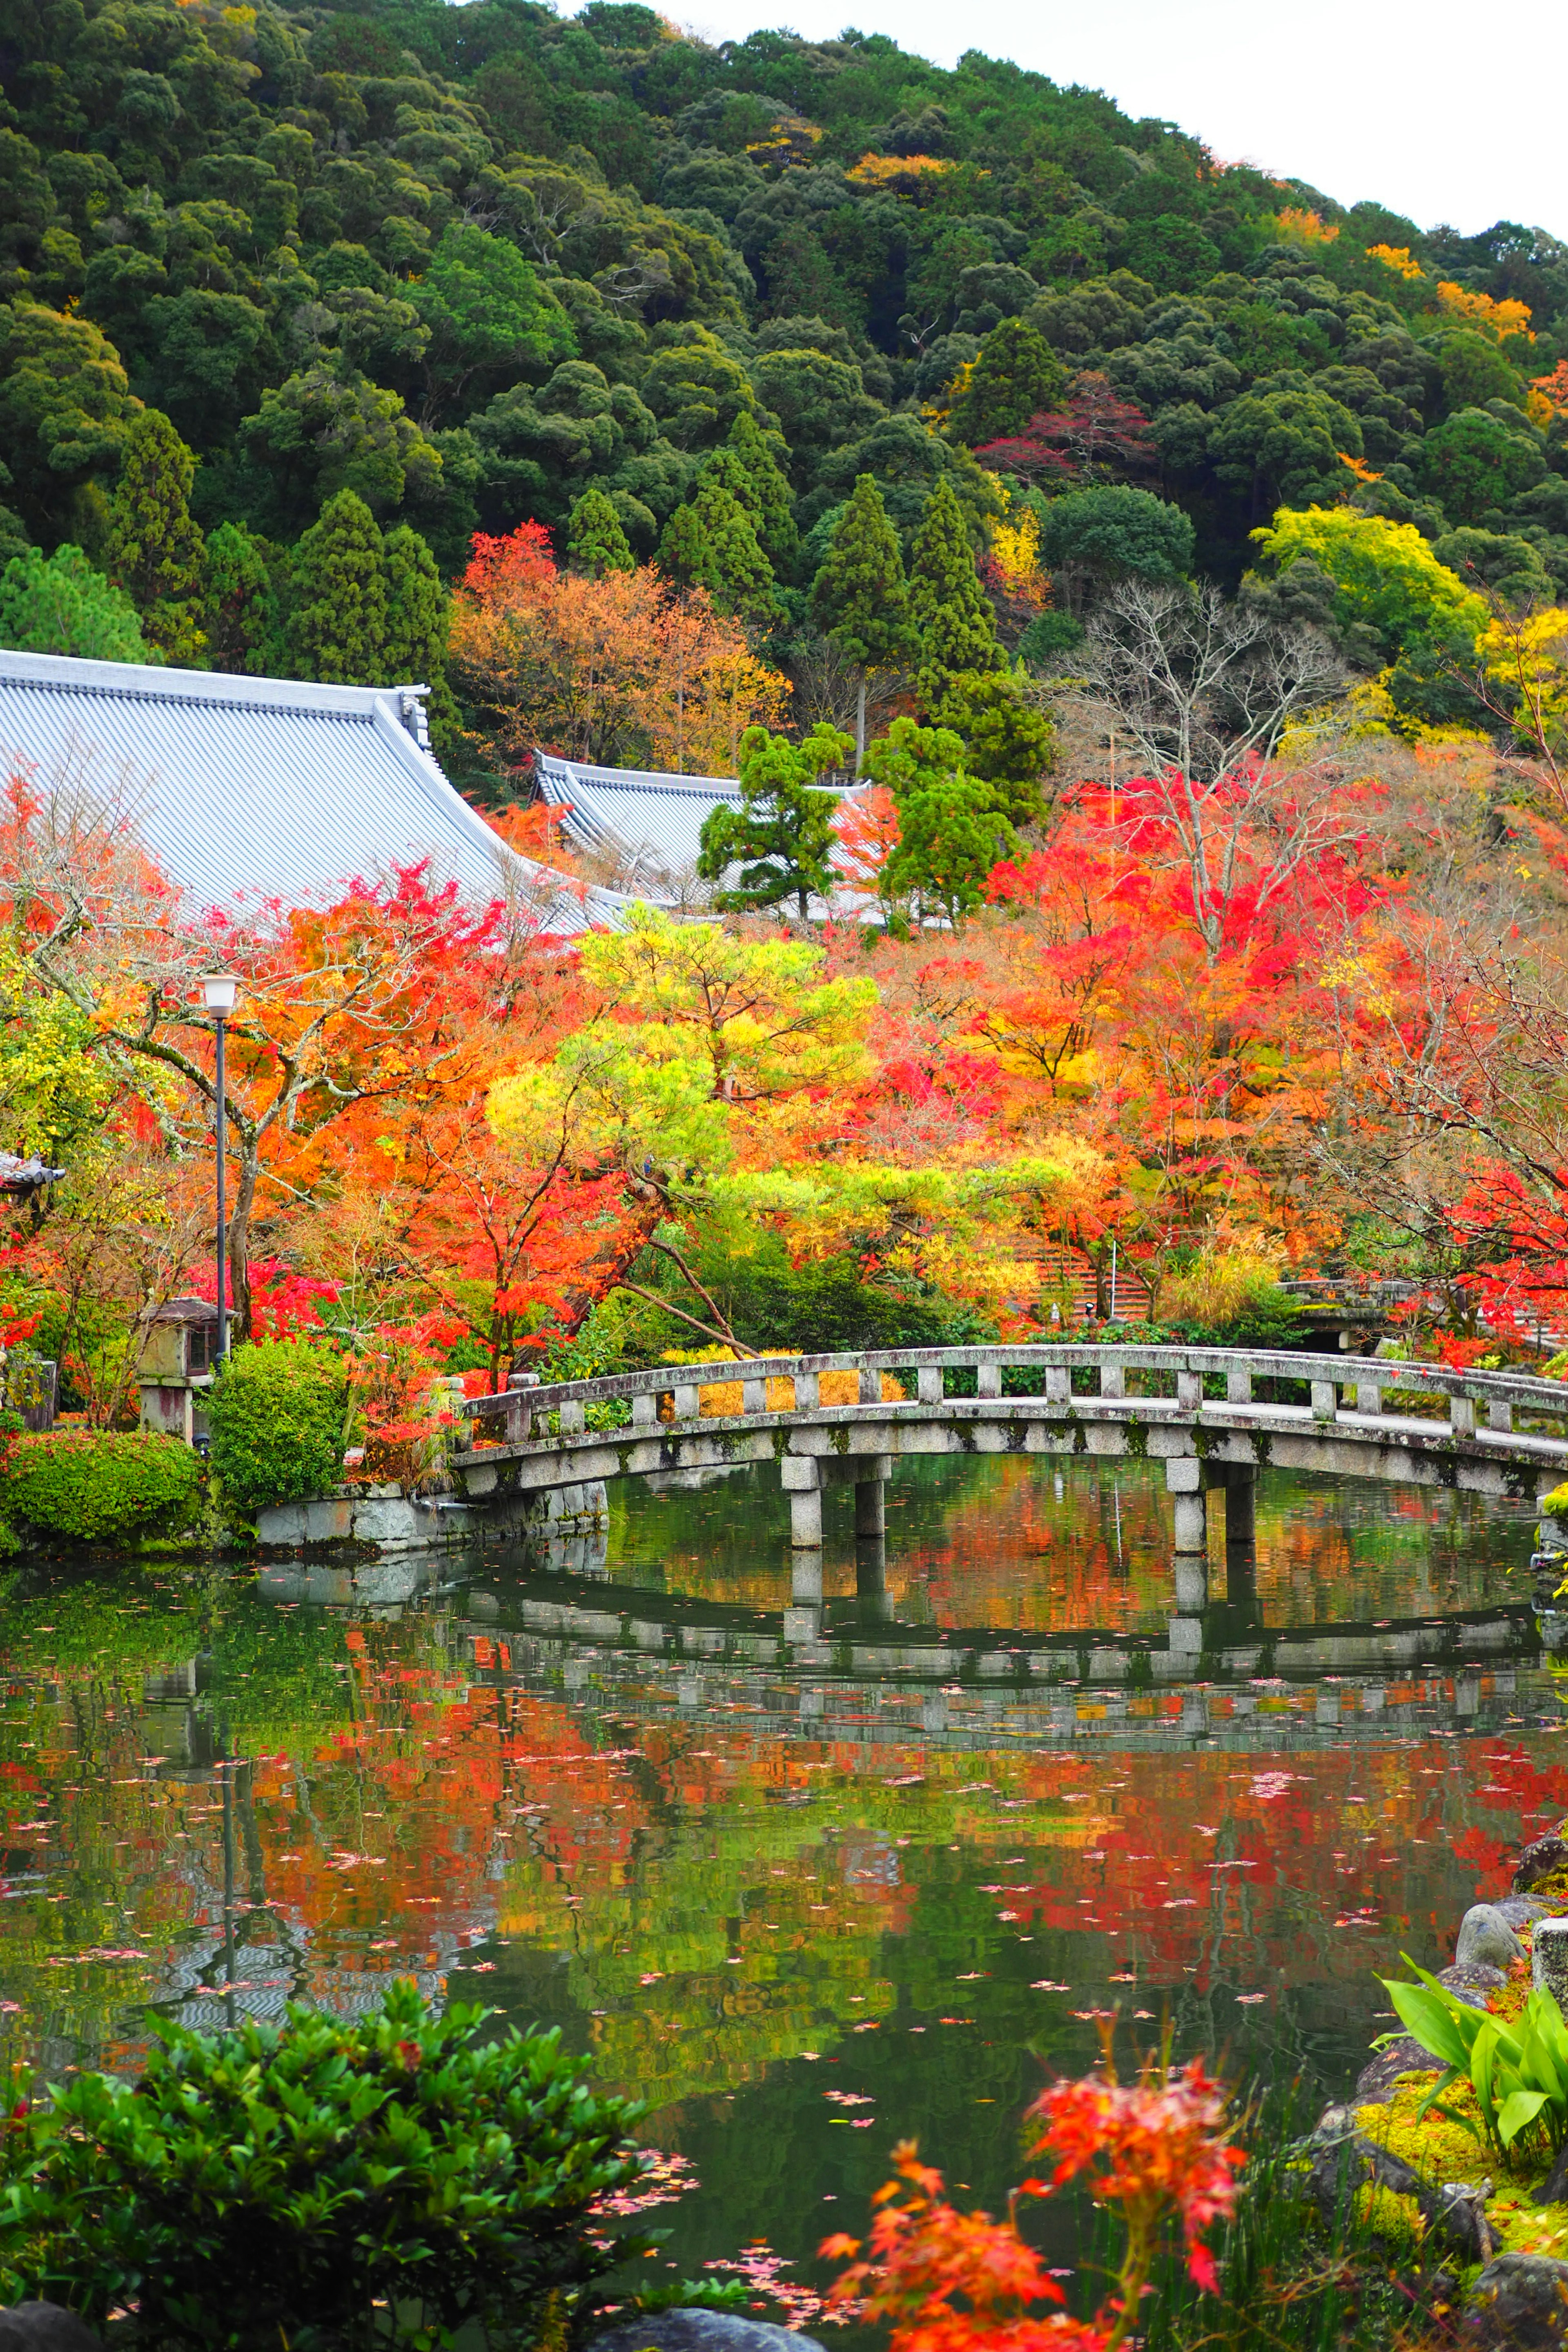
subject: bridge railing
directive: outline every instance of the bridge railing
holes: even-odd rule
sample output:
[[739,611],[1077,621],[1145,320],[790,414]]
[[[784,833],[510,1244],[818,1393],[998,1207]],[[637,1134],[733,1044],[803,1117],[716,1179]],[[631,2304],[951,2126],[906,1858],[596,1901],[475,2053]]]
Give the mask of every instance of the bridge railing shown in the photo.
[[[978,1398],[1001,1398],[1007,1370],[1041,1370],[1047,1401],[1072,1404],[1074,1372],[1098,1372],[1098,1396],[1112,1401],[1148,1394],[1148,1377],[1160,1378],[1179,1409],[1197,1410],[1204,1402],[1205,1378],[1224,1378],[1227,1405],[1252,1403],[1255,1381],[1307,1383],[1313,1420],[1331,1424],[1344,1409],[1357,1419],[1384,1419],[1384,1398],[1392,1391],[1447,1400],[1449,1426],[1456,1434],[1473,1435],[1479,1427],[1512,1433],[1516,1411],[1568,1418],[1568,1383],[1510,1372],[1467,1370],[1403,1360],[1288,1351],[1057,1342],[776,1356],[660,1367],[576,1381],[512,1387],[504,1392],[459,1401],[458,1412],[474,1424],[504,1420],[504,1443],[544,1442],[543,1417],[553,1413],[561,1436],[583,1432],[592,1405],[626,1402],[633,1430],[700,1420],[702,1389],[740,1384],[742,1414],[867,1410],[883,1405],[882,1375],[895,1375],[924,1406],[944,1402],[948,1370],[973,1371]],[[822,1406],[821,1376],[829,1372],[858,1375],[858,1398],[846,1406]],[[793,1406],[769,1406],[767,1383],[780,1378],[793,1382]]]

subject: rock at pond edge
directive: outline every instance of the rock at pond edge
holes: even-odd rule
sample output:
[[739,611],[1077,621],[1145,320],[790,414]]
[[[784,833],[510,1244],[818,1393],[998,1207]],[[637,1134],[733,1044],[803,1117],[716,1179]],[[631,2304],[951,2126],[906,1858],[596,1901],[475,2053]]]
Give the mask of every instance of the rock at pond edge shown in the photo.
[[1326,2226],[1333,2228],[1350,2191],[1368,2183],[1414,2200],[1425,2218],[1433,2244],[1456,2254],[1465,2265],[1489,2263],[1495,2246],[1486,2215],[1484,2191],[1468,2183],[1431,2183],[1394,2153],[1377,2145],[1356,2127],[1353,2109],[1342,2105],[1329,2105],[1304,2147],[1311,2160],[1306,2188]]
[[1562,1871],[1568,1863],[1568,1842],[1554,1833],[1533,1841],[1523,1847],[1516,1857],[1511,1890],[1514,1895],[1526,1894],[1540,1882]]
[[817,2339],[772,2324],[752,2321],[722,2312],[676,2308],[626,2324],[618,2324],[593,2339],[588,2352],[826,2352]]
[[1489,2263],[1472,2286],[1464,2312],[1460,2339],[1467,2352],[1558,2352],[1568,2339],[1568,2263],[1546,2257],[1507,2252]]
[[100,2337],[83,2319],[65,2307],[41,2299],[0,2309],[0,2352],[104,2352]]
[[1383,2051],[1374,2054],[1362,2071],[1356,2084],[1353,2100],[1354,2106],[1386,2104],[1397,2077],[1412,2074],[1438,2074],[1443,2065],[1411,2037],[1403,2035]]
[[1479,1965],[1505,1970],[1511,1962],[1523,1957],[1523,1948],[1510,1925],[1492,1905],[1476,1904],[1467,1910],[1459,1926],[1455,1952],[1455,1967],[1463,1968]]

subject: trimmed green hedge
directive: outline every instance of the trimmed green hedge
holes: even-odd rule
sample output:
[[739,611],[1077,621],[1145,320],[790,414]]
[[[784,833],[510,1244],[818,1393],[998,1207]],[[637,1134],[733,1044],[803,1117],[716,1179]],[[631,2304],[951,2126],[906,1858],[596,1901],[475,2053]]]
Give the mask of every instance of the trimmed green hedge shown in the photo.
[[210,1460],[226,1502],[243,1511],[254,1511],[267,1505],[321,1496],[341,1480],[346,1383],[341,1361],[329,1349],[297,1340],[268,1340],[236,1347],[221,1367],[209,1397]]
[[0,1517],[75,1542],[104,1542],[135,1535],[174,1534],[193,1518],[200,1500],[202,1465],[195,1453],[177,1439],[154,1433],[64,1431],[20,1437],[0,1479]]

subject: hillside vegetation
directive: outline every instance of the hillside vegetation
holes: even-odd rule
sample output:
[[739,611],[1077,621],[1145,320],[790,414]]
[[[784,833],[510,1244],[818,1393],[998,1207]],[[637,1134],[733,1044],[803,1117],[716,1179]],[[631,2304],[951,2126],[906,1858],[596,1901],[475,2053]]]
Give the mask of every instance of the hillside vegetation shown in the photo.
[[[351,10],[136,0],[48,0],[13,15],[0,46],[0,425],[5,457],[0,635],[11,643],[328,677],[431,675],[453,746],[455,713],[440,688],[451,582],[474,538],[536,520],[601,572],[658,561],[664,579],[702,586],[768,667],[802,679],[831,631],[833,600],[811,593],[858,476],[872,476],[908,563],[934,489],[950,487],[989,593],[1002,654],[1048,661],[1106,577],[1208,575],[1230,592],[1258,564],[1279,618],[1320,622],[1357,667],[1391,672],[1394,711],[1414,727],[1458,717],[1440,653],[1479,591],[1543,606],[1568,601],[1568,248],[1508,222],[1472,238],[1213,159],[1195,138],[975,52],[941,71],[876,35],[818,44],[773,31],[713,48],[678,33],[649,7],[596,0],[569,21],[528,0],[374,0]],[[1356,543],[1403,567],[1397,595],[1357,593],[1320,524],[1253,545],[1279,509],[1399,524]],[[471,783],[508,791],[485,729]]]

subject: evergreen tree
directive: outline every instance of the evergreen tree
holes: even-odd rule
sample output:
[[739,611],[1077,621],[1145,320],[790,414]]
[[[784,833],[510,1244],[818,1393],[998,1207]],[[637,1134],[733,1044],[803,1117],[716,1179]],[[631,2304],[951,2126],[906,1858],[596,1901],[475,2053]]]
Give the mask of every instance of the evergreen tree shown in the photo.
[[1035,416],[1056,409],[1066,391],[1066,372],[1059,359],[1039,331],[1019,317],[1003,320],[984,339],[962,391],[950,411],[949,426],[954,437],[972,446],[1024,433]]
[[226,520],[206,538],[202,573],[199,615],[210,667],[229,673],[265,671],[264,647],[276,632],[276,614],[266,543],[242,524]]
[[0,644],[12,649],[122,662],[145,662],[155,657],[146,645],[132,599],[90,566],[81,548],[67,543],[47,559],[35,547],[10,561],[0,574]]
[[1041,814],[1041,780],[1052,764],[1056,741],[1050,719],[1023,701],[1016,675],[1005,672],[954,675],[931,713],[936,724],[963,739],[966,772],[992,786],[998,803],[1013,824],[1026,824]]
[[724,448],[737,459],[750,486],[749,497],[735,490],[752,519],[760,542],[777,573],[788,568],[796,555],[799,544],[790,483],[776,457],[774,445],[784,449],[781,436],[764,434],[752,411],[742,411],[736,418]]
[[864,762],[867,673],[873,669],[896,666],[917,656],[920,643],[911,623],[909,593],[899,544],[873,476],[862,474],[835,528],[827,555],[812,585],[814,615],[840,655],[858,670],[856,739],[857,773]]
[[714,593],[720,586],[714,554],[696,507],[684,503],[673,510],[662,534],[658,557],[658,567],[672,583],[683,587],[700,586]]
[[1005,667],[1005,657],[996,639],[993,612],[980,583],[961,508],[948,478],[943,477],[929,499],[913,549],[910,566],[911,612],[921,640],[917,698],[928,711],[938,707],[952,679],[961,673],[995,671]]
[[934,911],[955,931],[984,901],[987,878],[996,865],[1017,854],[1018,840],[990,784],[961,773],[908,794],[900,801],[900,840],[884,869],[880,887],[887,898],[912,898],[922,921]]
[[382,534],[369,509],[354,492],[343,489],[323,506],[319,520],[301,537],[294,555],[286,640],[290,674],[323,682],[359,684],[386,683],[387,593]]
[[636,570],[636,562],[612,500],[601,490],[591,488],[578,498],[571,509],[567,530],[568,561],[572,570],[600,579],[610,572],[628,572]]
[[426,541],[406,523],[386,533],[383,548],[388,618],[381,669],[387,683],[425,683],[429,688],[427,709],[431,728],[438,743],[458,726],[458,712],[445,675],[452,603]]
[[773,570],[761,546],[750,515],[736,496],[717,478],[699,479],[692,503],[709,549],[715,582],[713,592],[715,606],[761,626],[770,625],[780,614]]
[[731,866],[741,866],[736,887],[716,893],[715,906],[725,911],[755,911],[795,898],[801,921],[806,921],[810,897],[828,898],[835,881],[831,857],[836,840],[833,821],[837,796],[815,782],[826,770],[841,764],[851,749],[849,739],[821,722],[797,746],[757,725],[746,730],[740,745],[741,809],[720,804],[703,824],[698,868],[700,878],[720,881]]
[[138,415],[129,429],[119,483],[109,503],[103,551],[105,571],[114,585],[125,591],[140,612],[145,636],[171,660],[189,665],[199,658],[205,642],[197,622],[196,603],[202,585],[203,536],[188,508],[196,461],[168,417],[151,408]]

